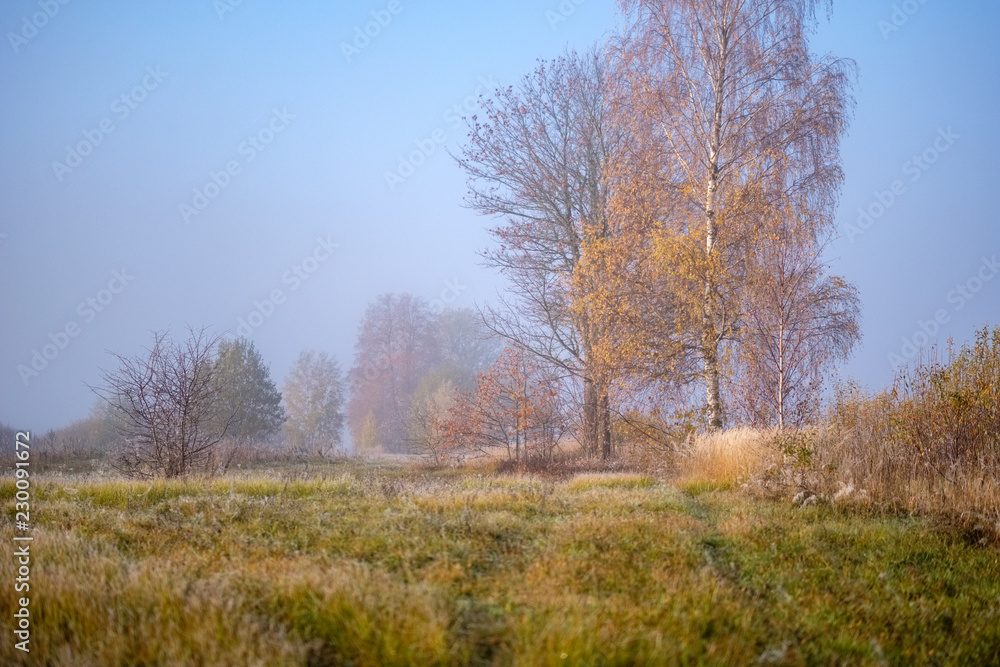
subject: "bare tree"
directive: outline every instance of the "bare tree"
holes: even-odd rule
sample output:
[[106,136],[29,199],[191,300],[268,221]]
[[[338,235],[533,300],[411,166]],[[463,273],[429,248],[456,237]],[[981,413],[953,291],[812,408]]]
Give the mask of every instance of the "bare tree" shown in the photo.
[[215,384],[216,367],[214,353],[220,338],[207,335],[205,330],[190,329],[188,339],[182,344],[173,342],[167,332],[154,333],[153,344],[144,355],[132,357],[114,354],[120,366],[116,372],[102,372],[103,387],[94,390],[108,405],[121,440],[114,462],[116,469],[129,476],[147,478],[160,476],[172,478],[195,472],[213,471],[219,463],[215,451],[236,415],[220,415],[220,397]]
[[660,158],[658,166],[653,159],[660,210],[654,250],[664,268],[664,284],[677,295],[679,335],[700,356],[710,429],[722,429],[725,420],[720,385],[720,352],[725,342],[736,338],[740,329],[748,254],[759,240],[762,222],[791,213],[817,235],[831,225],[842,176],[839,160],[839,141],[846,127],[852,101],[847,93],[853,64],[836,58],[813,58],[807,43],[815,22],[816,0],[619,0],[630,24],[621,42],[619,72],[628,89],[624,112],[645,122],[643,145]]
[[609,384],[606,369],[598,369],[593,349],[600,335],[580,294],[589,287],[579,272],[588,242],[608,236],[606,160],[623,139],[611,120],[606,54],[598,49],[584,55],[570,54],[540,66],[517,86],[497,91],[495,98],[482,102],[483,119],[472,118],[468,143],[458,161],[469,177],[468,204],[481,214],[502,217],[502,222],[491,231],[497,245],[483,254],[486,264],[499,270],[506,279],[512,298],[501,298],[498,307],[484,309],[483,316],[489,327],[509,344],[582,383],[584,424],[581,439],[590,451],[611,455]]

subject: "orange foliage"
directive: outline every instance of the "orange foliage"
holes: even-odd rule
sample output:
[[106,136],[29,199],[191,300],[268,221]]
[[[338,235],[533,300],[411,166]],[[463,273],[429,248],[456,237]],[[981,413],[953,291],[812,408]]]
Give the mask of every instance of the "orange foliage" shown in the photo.
[[524,354],[508,347],[493,366],[479,375],[475,389],[467,393],[457,392],[455,402],[446,415],[435,423],[435,428],[442,432],[446,449],[453,454],[505,451],[508,459],[519,463],[534,459],[550,460],[566,428],[566,416],[563,411],[559,383],[547,370],[533,365]]

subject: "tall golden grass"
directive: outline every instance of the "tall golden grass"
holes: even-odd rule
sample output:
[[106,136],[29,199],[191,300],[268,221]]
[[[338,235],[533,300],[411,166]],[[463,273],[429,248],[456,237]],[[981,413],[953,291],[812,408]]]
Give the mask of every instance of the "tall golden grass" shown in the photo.
[[702,434],[691,438],[681,444],[678,449],[676,470],[682,483],[687,484],[709,483],[729,488],[737,486],[758,478],[771,466],[781,462],[774,446],[774,432],[745,428],[738,428],[719,433]]
[[852,386],[840,391],[831,413],[832,436],[826,446],[817,448],[817,465],[831,469],[837,482],[865,491],[873,505],[950,517],[971,528],[1000,535],[1000,328],[979,331],[974,342],[956,351],[950,349],[945,359],[930,358],[900,372],[892,388],[872,395]]
[[979,331],[974,342],[956,351],[950,349],[945,359],[928,358],[900,372],[891,388],[871,394],[855,384],[839,388],[826,423],[810,429],[783,432],[743,429],[695,437],[679,449],[678,470],[682,484],[710,483],[723,486],[741,485],[772,493],[787,493],[799,501],[817,500],[860,505],[882,511],[915,513],[946,519],[979,539],[1000,539],[1000,328]]

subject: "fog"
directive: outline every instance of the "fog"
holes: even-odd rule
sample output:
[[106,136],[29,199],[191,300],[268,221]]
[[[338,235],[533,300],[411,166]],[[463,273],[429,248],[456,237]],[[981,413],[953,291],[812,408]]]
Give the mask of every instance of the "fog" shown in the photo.
[[[478,96],[517,82],[541,60],[606,41],[619,22],[614,3],[606,0],[415,3],[399,0],[357,3],[303,2],[290,5],[232,0],[128,3],[42,0],[4,3],[0,15],[6,45],[0,48],[0,328],[0,420],[19,429],[49,429],[86,415],[109,352],[137,354],[155,331],[203,327],[252,339],[280,385],[302,348],[323,350],[351,368],[358,326],[367,304],[385,292],[407,292],[447,306],[472,307],[494,300],[501,280],[480,264],[477,253],[489,244],[485,220],[463,205],[467,179],[449,155],[459,153]],[[832,270],[858,285],[863,303],[863,342],[840,373],[876,388],[892,380],[895,361],[913,358],[918,347],[964,340],[1000,314],[1000,227],[997,223],[999,45],[992,33],[1000,17],[996,3],[839,1],[813,43],[817,50],[855,59],[860,67],[856,114],[842,149],[846,181],[837,218],[842,237],[829,248]]]

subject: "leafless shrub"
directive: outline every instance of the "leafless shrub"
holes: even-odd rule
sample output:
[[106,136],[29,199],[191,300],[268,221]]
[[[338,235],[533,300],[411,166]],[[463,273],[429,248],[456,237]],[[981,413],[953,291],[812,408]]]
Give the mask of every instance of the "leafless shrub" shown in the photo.
[[113,354],[119,365],[117,371],[103,371],[103,387],[94,390],[108,405],[121,440],[113,456],[112,466],[129,477],[151,478],[160,476],[170,478],[182,476],[196,471],[209,472],[219,469],[232,460],[233,452],[223,452],[219,448],[235,415],[219,415],[219,395],[213,381],[215,372],[214,353],[219,337],[211,337],[203,330],[191,330],[184,344],[172,342],[167,332],[154,333],[153,344],[144,354],[131,357]]

